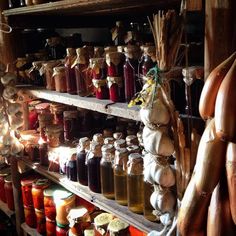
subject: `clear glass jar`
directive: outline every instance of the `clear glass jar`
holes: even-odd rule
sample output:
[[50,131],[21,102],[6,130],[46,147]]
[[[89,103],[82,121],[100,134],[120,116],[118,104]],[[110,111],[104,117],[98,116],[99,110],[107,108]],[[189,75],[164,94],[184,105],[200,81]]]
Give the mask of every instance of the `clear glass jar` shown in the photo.
[[144,187],[143,178],[143,159],[140,153],[133,153],[129,155],[129,160],[127,164],[127,175],[128,203],[128,209],[135,213],[143,213],[143,203],[144,205],[143,196]]
[[64,111],[63,115],[64,117],[64,137],[66,141],[71,141],[75,138],[79,136],[79,127],[78,116],[78,112],[77,110],[73,110],[71,111]]
[[37,227],[37,223],[36,219],[35,210],[33,206],[24,206],[24,212],[25,222],[28,226],[32,228],[36,228]]
[[21,182],[21,189],[22,195],[23,205],[27,207],[33,207],[33,203],[32,190],[32,185],[36,178],[35,177],[31,177],[31,178],[22,179]]
[[115,151],[114,170],[114,180],[115,198],[116,202],[120,204],[121,205],[127,205],[128,201],[127,200],[127,169],[128,153],[126,149],[127,148],[120,148]]
[[52,78],[55,82],[55,89],[57,92],[61,92],[62,93],[67,92],[66,77],[65,67],[63,66],[59,66],[58,68],[58,66],[53,68],[53,73]]
[[87,186],[88,184],[88,175],[86,161],[86,156],[88,152],[90,144],[90,142],[89,138],[85,137],[84,138],[80,138],[78,147],[77,148],[77,170],[78,180],[80,184]]
[[53,125],[47,126],[46,131],[47,136],[47,140],[49,147],[57,147],[64,142],[63,126],[55,124],[51,124]]
[[37,225],[36,229],[38,233],[44,235],[46,232],[46,221],[44,211],[43,209],[39,210],[40,209],[35,209],[35,210]]
[[130,236],[129,228],[129,224],[128,224],[120,219],[118,218],[113,219],[109,224],[108,227],[109,236]]
[[102,146],[102,158],[100,164],[101,182],[101,191],[104,196],[110,199],[114,199],[114,176],[113,171],[114,153],[114,146],[111,144],[107,144]]

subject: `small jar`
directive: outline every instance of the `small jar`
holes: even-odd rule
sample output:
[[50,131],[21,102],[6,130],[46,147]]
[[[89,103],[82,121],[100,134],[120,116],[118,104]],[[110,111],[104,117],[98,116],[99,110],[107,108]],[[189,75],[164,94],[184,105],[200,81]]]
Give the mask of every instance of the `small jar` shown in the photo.
[[46,235],[49,236],[55,236],[56,234],[56,222],[55,220],[53,221],[49,219],[46,217]]
[[123,221],[118,218],[113,219],[108,225],[108,228],[109,236],[128,236],[130,235],[129,228],[129,224],[127,224],[127,223]]
[[39,128],[40,136],[43,140],[44,141],[46,142],[47,140],[46,131],[46,127],[52,125],[53,119],[53,114],[49,113],[44,113],[46,114],[39,114],[38,116],[39,124]]
[[127,169],[128,153],[126,149],[127,148],[120,148],[115,151],[114,170],[114,180],[115,198],[116,202],[120,204],[121,205],[127,205]]
[[35,208],[40,210],[44,208],[44,197],[43,193],[44,189],[48,188],[49,186],[49,180],[47,179],[38,179],[37,181],[32,184],[32,193],[34,209]]
[[90,150],[87,156],[88,177],[88,186],[90,190],[97,193],[101,193],[101,186],[100,167],[100,161],[102,156],[101,149],[101,144],[96,142],[92,142]]
[[45,217],[50,220],[55,222],[56,216],[56,207],[54,202],[53,195],[57,188],[56,186],[53,186],[48,188],[43,191],[44,199],[44,203]]
[[129,155],[129,160],[127,164],[127,179],[128,199],[128,206],[129,210],[135,213],[143,213],[143,203],[144,205],[143,196],[144,187],[143,180],[143,159],[140,153],[133,153]]
[[94,79],[92,80],[93,84],[93,85],[95,89],[95,94],[97,99],[108,99],[109,95],[108,97],[108,90],[107,83],[106,79],[100,79],[102,80]]
[[54,115],[53,124],[59,124],[63,125],[63,113],[66,109],[67,111],[67,106],[63,104],[57,103],[51,103],[50,106],[51,113]]
[[116,140],[123,139],[124,137],[123,133],[121,132],[117,132],[113,133],[113,138]]
[[33,183],[36,179],[36,177],[32,177],[30,178],[22,179],[21,181],[21,185],[22,197],[24,206],[29,207],[33,207],[33,203],[32,190],[32,185]]
[[107,230],[108,224],[112,221],[113,217],[112,214],[108,213],[102,213],[100,214],[94,218],[95,231],[95,235],[107,235]]
[[134,145],[139,145],[138,139],[136,135],[128,135],[126,138],[126,142],[127,146]]
[[0,171],[0,200],[5,203],[6,203],[6,197],[4,185],[5,183],[5,179],[10,173],[10,169],[8,168],[6,168]]
[[47,140],[49,147],[57,147],[64,142],[64,140],[63,127],[60,125],[53,124],[49,126],[47,126],[46,131],[47,136]]
[[102,156],[100,164],[101,183],[101,191],[104,196],[110,199],[114,199],[114,179],[113,170],[114,152],[114,148],[112,144],[107,144],[102,146]]
[[32,228],[36,228],[37,226],[37,222],[35,212],[34,207],[30,206],[24,206],[24,210],[25,222],[28,226]]
[[80,138],[78,147],[77,148],[77,170],[78,180],[80,184],[87,186],[88,184],[88,177],[86,161],[86,156],[88,152],[90,144],[90,142],[89,138],[85,137],[84,138]]
[[123,77],[123,69],[124,57],[123,53],[119,52],[114,52],[115,51],[111,52],[107,52],[106,55],[107,72],[107,76],[114,77]]
[[71,208],[75,207],[75,203],[76,197],[74,194],[66,190],[55,190],[53,194],[54,201],[56,205],[56,220],[57,224],[66,225],[70,224],[67,218],[68,212],[69,212]]
[[13,211],[14,211],[15,208],[14,203],[13,190],[12,183],[12,179],[11,175],[9,175],[5,178],[4,182],[5,181],[4,187],[5,191],[6,200],[8,208]]
[[156,50],[155,46],[144,46],[143,49],[143,56],[144,58],[142,64],[142,75],[145,76],[146,76],[147,72],[152,68],[155,66],[156,62]]
[[112,144],[113,146],[115,139],[112,137],[108,137],[104,139],[104,144]]
[[101,145],[103,145],[104,141],[103,135],[100,133],[96,133],[98,134],[94,134],[93,137],[92,141],[97,142]]
[[126,141],[123,139],[119,139],[115,141],[114,144],[115,149],[124,148],[126,148]]
[[55,82],[55,89],[57,92],[61,92],[62,93],[67,92],[66,79],[65,67],[63,66],[59,66],[61,67],[54,67],[53,69],[53,73],[52,78]]
[[69,230],[69,225],[65,225],[59,224],[57,221],[56,226],[56,236],[68,236]]
[[45,217],[44,210],[35,209],[35,210],[37,225],[36,229],[38,233],[43,234],[47,233],[46,232],[46,221]]
[[64,137],[66,141],[71,141],[79,136],[79,132],[78,111],[74,110],[70,111],[64,111],[63,115],[64,117]]
[[70,156],[68,160],[67,161],[66,171],[67,173],[67,178],[72,181],[77,181],[77,164],[76,153],[74,149],[71,149],[69,156],[70,154]]
[[76,50],[73,48],[67,48],[66,51],[67,55],[65,59],[65,65],[66,79],[67,93],[72,94],[76,94],[77,92],[76,88],[76,84],[75,69],[71,66],[75,63],[76,57]]

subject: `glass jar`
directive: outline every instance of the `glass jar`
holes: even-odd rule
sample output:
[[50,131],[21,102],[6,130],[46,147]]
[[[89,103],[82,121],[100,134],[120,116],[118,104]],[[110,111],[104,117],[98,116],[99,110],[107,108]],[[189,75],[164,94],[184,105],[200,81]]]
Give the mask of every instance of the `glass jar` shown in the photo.
[[47,179],[38,179],[37,181],[32,184],[32,193],[34,209],[35,208],[39,210],[44,209],[44,197],[43,193],[44,189],[48,188],[49,186],[49,180]]
[[49,165],[48,154],[48,145],[41,137],[38,143],[39,145],[39,161],[40,165],[44,166],[48,166]]
[[26,142],[25,146],[25,150],[26,154],[28,154],[30,161],[35,162],[39,162],[40,158],[39,153],[39,146],[38,141],[30,140]]
[[58,66],[53,68],[53,73],[52,78],[55,82],[55,89],[57,92],[61,92],[62,93],[67,92],[66,79],[65,67],[63,66],[58,67]]
[[6,168],[0,171],[0,200],[5,203],[6,203],[6,197],[4,185],[5,183],[5,179],[10,173],[10,168]]
[[91,94],[91,90],[92,82],[90,78],[89,77],[88,69],[89,61],[88,53],[86,49],[82,48],[77,48],[76,51],[77,57],[72,67],[75,71],[76,82],[77,94],[81,96],[87,96]]
[[[61,59],[65,57],[66,51],[66,50],[62,41],[62,38],[57,36],[54,36],[46,39],[46,43],[45,47],[48,52],[49,57],[52,59]],[[36,1],[46,1],[44,0],[33,0],[33,2]]]
[[5,178],[4,182],[5,181],[4,187],[5,191],[6,200],[8,208],[13,211],[14,211],[15,208],[14,205],[13,189],[12,184],[12,179],[11,175],[9,175]]
[[36,228],[37,224],[35,212],[34,207],[30,206],[24,206],[24,210],[25,222],[28,226],[32,228]]
[[57,224],[66,225],[70,224],[67,218],[68,212],[69,212],[71,208],[75,207],[75,205],[76,195],[66,190],[55,190],[53,194],[54,202],[56,205],[56,220]]
[[143,196],[144,187],[143,178],[143,160],[142,156],[138,153],[133,153],[129,155],[129,160],[127,164],[127,183],[128,195],[127,193],[128,199],[128,206],[129,210],[135,213],[143,213],[143,203],[144,205]]
[[126,149],[127,148],[120,148],[115,151],[114,170],[114,180],[115,198],[116,202],[120,204],[121,205],[127,205],[127,169],[128,153]]
[[8,0],[8,6],[10,9],[13,8],[19,7],[19,1],[17,0]]
[[91,144],[90,150],[87,156],[88,177],[88,186],[90,190],[97,193],[101,193],[101,186],[100,167],[100,161],[102,156],[101,149],[101,144],[93,141]]
[[21,182],[21,189],[22,193],[23,205],[27,207],[33,207],[33,203],[32,190],[32,185],[33,183],[36,179],[36,177],[29,177],[31,178],[22,179]]
[[32,66],[29,70],[28,72],[30,80],[32,81],[32,84],[39,86],[45,86],[44,80],[42,76],[40,70],[41,72],[42,64],[46,62],[44,61],[34,61],[33,63],[32,61]]
[[104,79],[100,80],[94,79],[92,80],[93,84],[93,85],[95,89],[95,95],[97,99],[108,99],[108,94],[107,81]]
[[76,153],[75,149],[71,149],[69,153],[69,157],[70,156],[68,160],[67,161],[66,171],[67,173],[67,178],[72,181],[77,181],[77,162]]
[[155,46],[144,46],[143,49],[143,56],[144,58],[142,64],[142,75],[145,76],[146,76],[147,72],[152,68],[155,66],[156,62],[156,50]]
[[55,222],[56,216],[56,208],[53,197],[54,192],[58,189],[56,186],[53,186],[48,188],[43,191],[44,199],[44,206],[45,214],[46,218],[50,220]]
[[94,58],[102,58],[104,54],[104,48],[102,47],[94,47]]
[[96,236],[105,235],[107,235],[107,230],[108,224],[112,221],[113,217],[112,214],[108,213],[102,213],[98,215],[94,218],[94,220],[95,230],[94,228],[95,234]]
[[123,53],[115,51],[111,52],[108,51],[106,54],[107,73],[107,76],[114,77],[123,77],[123,69],[124,57]]
[[40,136],[46,143],[47,139],[46,132],[46,127],[52,125],[53,119],[53,114],[49,113],[44,113],[46,114],[39,114],[38,116],[39,124],[39,128]]
[[130,235],[129,228],[129,224],[127,224],[127,223],[123,221],[118,218],[113,219],[108,225],[108,228],[109,236],[128,236]]
[[101,184],[101,191],[103,195],[107,198],[112,199],[114,199],[114,177],[113,172],[114,152],[114,148],[112,144],[107,144],[102,146],[102,157],[100,163]]
[[134,145],[139,145],[138,139],[136,135],[128,135],[126,138],[126,142],[127,146]]
[[46,221],[45,217],[44,210],[35,209],[36,219],[37,225],[36,229],[38,233],[43,234],[47,233],[46,232]]
[[53,221],[49,219],[46,217],[46,235],[49,236],[55,236],[56,234],[56,222],[55,220]]
[[64,131],[62,126],[61,125],[53,124],[49,126],[47,126],[46,131],[47,136],[47,140],[49,147],[57,147],[64,142],[64,135],[63,131]]
[[56,236],[68,236],[69,229],[69,225],[64,225],[57,223],[56,224]]
[[67,106],[63,104],[57,103],[51,103],[50,106],[51,113],[54,115],[53,124],[58,124],[63,125],[63,113],[66,109],[67,111]]
[[86,156],[89,149],[90,142],[89,138],[85,137],[84,138],[80,138],[78,147],[77,148],[77,170],[78,180],[80,184],[87,186],[88,184],[88,177],[86,161]]
[[125,95],[126,102],[129,102],[134,96],[134,95],[142,89],[142,84],[140,81],[140,80],[137,75],[138,73],[138,62],[140,55],[140,51],[139,47],[130,45],[124,48],[126,58],[125,61],[123,68],[124,71]]
[[126,148],[126,141],[123,139],[119,139],[115,141],[114,144],[115,149],[124,148]]
[[28,79],[27,77],[26,70],[30,68],[30,62],[29,64],[26,57],[19,57],[21,58],[17,58],[16,63],[17,76],[17,80],[18,78],[19,82],[24,83],[28,83]]
[[64,139],[67,141],[71,141],[79,136],[79,132],[78,111],[74,110],[70,111],[64,111],[63,115],[64,117]]

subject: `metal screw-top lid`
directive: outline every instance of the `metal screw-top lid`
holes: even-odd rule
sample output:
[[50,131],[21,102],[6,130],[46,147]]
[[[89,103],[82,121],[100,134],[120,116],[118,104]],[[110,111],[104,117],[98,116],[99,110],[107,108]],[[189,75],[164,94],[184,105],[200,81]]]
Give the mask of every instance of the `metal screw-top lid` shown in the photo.
[[116,149],[121,148],[125,148],[126,146],[126,141],[123,139],[119,139],[114,142],[114,146]]
[[104,144],[114,144],[115,139],[111,137],[108,137],[104,139]]

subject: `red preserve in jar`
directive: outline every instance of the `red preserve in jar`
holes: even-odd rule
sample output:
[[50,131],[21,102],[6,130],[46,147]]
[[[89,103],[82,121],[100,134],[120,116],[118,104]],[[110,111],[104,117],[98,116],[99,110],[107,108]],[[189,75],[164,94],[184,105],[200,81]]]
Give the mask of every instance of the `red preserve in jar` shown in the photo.
[[25,221],[28,226],[32,228],[36,228],[37,224],[35,212],[34,207],[30,206],[31,207],[24,206],[24,211]]
[[56,221],[53,221],[51,220],[46,217],[46,235],[49,236],[55,236],[56,234]]
[[10,170],[11,169],[7,168],[0,171],[0,200],[6,203],[6,198],[4,185],[5,183],[5,178],[10,174]]
[[64,225],[57,223],[56,230],[56,236],[68,236],[69,229],[69,225]]
[[44,197],[43,193],[44,189],[48,188],[49,186],[49,180],[47,179],[38,179],[37,181],[32,184],[32,190],[33,204],[36,209],[40,209],[39,210],[44,208]]
[[48,219],[52,221],[55,221],[56,217],[56,207],[54,202],[53,195],[54,192],[57,188],[55,186],[51,186],[53,187],[50,187],[44,190],[44,205],[45,215],[47,218]]
[[24,206],[28,207],[31,206],[32,208],[33,204],[32,189],[32,186],[33,182],[37,179],[33,178],[29,178],[25,179],[22,179],[21,182],[22,197]]
[[10,175],[5,178],[5,182],[4,186],[6,199],[7,205],[10,210],[14,211],[15,207],[14,209],[14,199],[13,195],[12,180],[11,175]]
[[45,210],[41,210],[35,209],[36,219],[37,223],[37,227],[36,228],[38,233],[43,234],[47,233],[46,232],[46,221],[44,211]]

